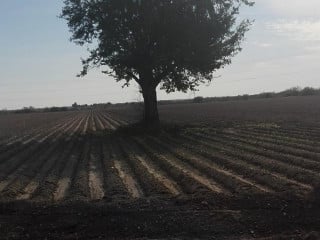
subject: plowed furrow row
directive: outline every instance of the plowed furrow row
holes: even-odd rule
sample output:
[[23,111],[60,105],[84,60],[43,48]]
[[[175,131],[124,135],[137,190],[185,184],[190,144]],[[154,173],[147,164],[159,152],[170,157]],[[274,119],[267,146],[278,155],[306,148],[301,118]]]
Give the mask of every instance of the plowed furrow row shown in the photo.
[[[43,181],[52,183],[55,182],[52,173],[54,172],[54,168],[59,166],[62,163],[68,161],[67,157],[71,154],[74,147],[73,143],[77,141],[77,133],[80,134],[79,130],[85,123],[86,116],[82,116],[82,118],[78,125],[77,125],[65,139],[62,143],[63,147],[57,154],[52,156],[49,161],[45,164],[41,170],[36,176],[31,183],[26,186],[22,194],[17,199],[27,199],[31,197],[38,188],[40,189],[44,187],[44,186],[40,184]],[[52,197],[48,199],[54,199],[53,188],[51,192]],[[56,189],[58,189],[59,184],[58,183]],[[40,197],[41,195],[40,191],[39,193]],[[49,181],[46,179],[50,179]],[[72,160],[72,155],[71,158]]]
[[232,192],[236,192],[240,193],[245,192],[273,192],[273,190],[266,186],[264,186],[255,182],[254,179],[249,179],[245,176],[240,175],[223,167],[218,165],[212,161],[209,160],[198,154],[193,153],[188,150],[181,147],[181,145],[177,145],[172,142],[169,144],[162,140],[153,138],[152,140],[158,144],[164,147],[167,151],[171,153],[182,161],[187,162],[194,167],[207,174],[210,176],[226,188]]
[[[0,174],[0,179],[3,179],[7,177],[7,176],[14,175],[14,173],[19,174],[24,171],[25,168],[29,165],[31,160],[31,164],[33,163],[44,154],[47,152],[48,148],[51,150],[53,145],[54,146],[57,144],[52,144],[52,142],[47,139],[47,140],[39,143],[37,142],[33,143],[33,145],[28,148],[24,151],[21,152],[16,155],[14,155],[9,159],[0,165],[2,166]],[[55,136],[53,136],[53,140],[60,137],[63,133],[60,133]]]
[[95,125],[97,126],[97,130],[98,130],[100,131],[105,129],[105,127],[103,123],[102,122],[99,112],[95,112],[95,119],[94,117],[95,121]]
[[[142,154],[137,147],[132,141],[123,141],[119,140],[124,155],[128,161],[128,165],[130,166],[138,180],[146,196],[152,196],[164,194],[171,194],[170,189],[172,189],[174,184],[169,182],[169,180],[164,183],[162,180],[165,178],[159,174],[155,174],[155,170],[151,167],[152,166],[145,161],[148,159],[141,158]],[[171,187],[167,189],[166,185]],[[177,192],[177,189],[174,190]]]
[[[53,168],[57,163],[58,165],[59,158],[63,158],[63,151],[64,151],[63,147],[59,147],[61,148],[55,149],[59,152],[52,154],[48,160],[43,164],[43,166],[38,168],[38,172],[37,173],[28,184],[24,186],[24,187],[20,192],[20,194],[15,198],[18,200],[23,200],[30,199],[39,187],[40,184],[45,178]],[[62,146],[64,146],[65,142],[61,142]]]
[[312,142],[319,142],[320,137],[314,137],[313,135],[306,132],[299,132],[286,130],[282,128],[271,129],[267,129],[259,127],[253,127],[254,130],[260,132],[269,133],[280,135],[286,137],[293,138],[305,141]]
[[136,140],[137,145],[139,145],[144,151],[147,155],[149,159],[151,159],[153,164],[154,164],[160,169],[168,175],[170,179],[174,179],[172,180],[177,183],[178,186],[184,194],[191,194],[195,193],[196,190],[207,191],[207,188],[203,187],[204,186],[198,183],[191,177],[182,173],[177,168],[173,167],[165,161],[160,153],[151,148],[142,142],[139,142],[139,140]]
[[70,116],[68,117],[67,117],[57,123],[51,123],[48,127],[48,125],[41,126],[31,130],[21,136],[22,135],[18,135],[5,140],[6,141],[1,142],[0,147],[0,152],[3,152],[5,148],[7,148],[17,143],[26,141],[28,139],[32,138],[37,135],[41,132],[48,132],[48,129],[52,129],[50,131],[54,129],[63,125],[63,123],[71,121],[74,119],[74,116]]
[[262,139],[258,139],[256,138],[252,139],[245,135],[236,134],[224,131],[215,132],[209,131],[210,132],[206,131],[201,130],[203,131],[199,131],[199,133],[210,136],[211,137],[217,135],[221,138],[225,139],[226,141],[230,141],[234,142],[241,143],[259,148],[260,149],[267,150],[271,150],[272,152],[279,153],[283,153],[294,156],[295,157],[299,157],[304,158],[305,161],[309,161],[312,162],[320,167],[319,163],[320,159],[320,154],[299,149],[290,147],[291,146],[284,146],[280,144],[271,143],[267,143]]
[[110,119],[103,114],[101,114],[105,127],[105,128],[109,129],[114,130],[117,128],[117,125],[116,125],[110,121]]
[[[312,189],[311,185],[304,184],[288,178],[284,175],[276,173],[273,170],[272,163],[269,167],[261,166],[254,159],[249,157],[249,160],[241,155],[236,154],[231,151],[221,151],[222,149],[216,146],[200,144],[196,142],[192,139],[183,139],[182,141],[174,139],[168,136],[167,135],[166,141],[170,142],[175,143],[197,154],[199,154],[217,164],[220,166],[224,167],[228,170],[230,169],[241,176],[244,176],[252,181],[272,189],[277,192],[290,191],[294,190],[298,192],[298,193],[302,191],[303,193]],[[267,170],[271,167],[271,171]]]
[[99,141],[95,140],[92,145],[91,148],[89,166],[89,177],[88,175],[90,194],[90,198],[93,200],[98,200],[103,198],[105,194],[104,191],[104,178],[102,170],[101,157],[99,146]]
[[[16,159],[22,157],[20,156],[29,155],[27,154],[32,155],[33,151],[42,146],[43,143],[44,145],[46,141],[49,141],[48,137],[41,142],[35,141],[36,139],[31,140],[33,141],[28,141],[28,143],[24,144],[19,144],[15,147],[11,149],[3,154],[0,154],[0,166],[10,160],[10,158],[14,157]],[[51,135],[51,138],[55,137],[54,134],[55,136],[58,132],[59,131],[55,131],[55,133]],[[67,126],[65,126],[64,125],[59,128],[61,132],[64,129],[60,129]],[[43,135],[45,136],[39,136],[42,138],[49,134],[47,133]],[[71,124],[72,124],[72,122],[68,123]]]
[[[68,181],[69,177],[70,177],[65,169],[67,165],[72,165],[75,160],[79,157],[80,145],[80,141],[75,139],[76,140],[71,140],[66,142],[65,146],[53,167],[49,172],[43,179],[39,184],[38,188],[33,192],[31,198],[37,201],[43,201],[50,200],[50,201],[63,199],[65,193],[68,188]],[[67,184],[62,184],[63,182],[67,182]]]
[[146,161],[146,158],[148,157],[138,155],[136,157],[140,164],[147,171],[159,182],[164,185],[171,194],[175,196],[181,194],[182,191],[180,189],[177,183],[169,179],[168,178],[167,176],[159,170],[152,164],[151,163]]
[[115,168],[118,172],[118,174],[121,179],[123,183],[126,187],[128,191],[133,198],[139,198],[143,196],[143,193],[138,184],[133,177],[129,174],[128,175],[128,171],[126,171],[126,168],[121,161],[115,160],[114,162],[114,166]]
[[[60,127],[54,130],[49,132],[46,136],[44,136],[37,140],[36,141],[41,143],[55,135],[57,133],[65,133],[81,120],[81,117],[77,117],[73,119],[72,122],[68,122],[64,124]],[[25,142],[24,144],[26,144]]]
[[106,199],[110,200],[119,199],[126,199],[130,197],[130,195],[125,186],[121,178],[119,177],[118,172],[114,165],[114,161],[116,161],[120,158],[117,158],[117,157],[112,150],[111,143],[111,139],[107,138],[103,138],[100,144],[102,160],[102,167],[104,175],[105,200]]
[[1,196],[7,198],[12,198],[16,196],[22,188],[26,186],[30,181],[36,173],[36,171],[42,168],[42,167],[46,162],[49,158],[51,154],[53,154],[55,149],[58,145],[51,145],[47,151],[41,151],[40,154],[36,154],[34,159],[30,162],[26,162],[20,166],[17,170],[11,174],[4,180],[0,182],[0,188]]
[[[9,173],[8,174],[6,179],[0,183],[0,185],[5,186],[4,192],[6,192],[1,195],[12,197],[17,195],[34,177],[37,173],[40,174],[42,173],[37,172],[43,168],[47,169],[46,168],[50,165],[52,161],[50,161],[55,154],[62,146],[62,141],[53,141],[56,139],[53,139],[52,142],[49,142],[44,145],[36,152],[32,156],[32,158],[23,160],[20,165],[16,164],[17,168]],[[54,138],[59,138],[64,133],[60,133]],[[70,125],[73,126],[74,124]]]
[[88,129],[92,132],[96,132],[97,129],[96,126],[94,119],[94,115],[95,115],[93,111],[91,111],[91,114],[89,124],[90,128]]
[[268,136],[273,139],[277,139],[284,140],[288,142],[292,142],[297,144],[305,146],[309,146],[317,148],[317,146],[320,146],[319,141],[307,139],[308,138],[303,138],[300,136],[291,136],[287,134],[283,134],[279,132],[275,131],[265,130],[267,129],[263,129],[249,128],[251,129],[245,128],[241,128],[241,130],[246,131],[250,131],[250,133],[260,136]]
[[100,114],[100,118],[103,125],[104,129],[113,130],[115,130],[115,127],[114,126],[109,123],[111,122],[109,122],[105,119],[103,115]]
[[289,131],[306,132],[311,133],[317,136],[320,136],[320,131],[319,127],[315,125],[316,126],[300,125],[286,125],[282,127],[284,128],[284,129]]
[[292,128],[289,128],[286,126],[279,128],[278,131],[284,133],[289,134],[306,137],[309,139],[315,139],[319,140],[320,138],[320,137],[319,133],[315,132],[311,130],[311,131],[299,129],[295,127],[296,128],[290,127]]
[[85,135],[87,133],[89,125],[90,116],[88,113],[88,117],[87,115],[84,125],[82,129],[81,135]]
[[113,164],[118,173],[118,175],[121,179],[124,185],[126,186],[127,190],[133,198],[140,198],[144,196],[144,193],[142,188],[137,180],[137,176],[134,173],[130,167],[122,154],[120,149],[114,144],[113,143],[112,147],[114,155]]
[[86,116],[82,116],[81,120],[79,122],[74,129],[71,130],[70,133],[65,136],[65,140],[68,141],[70,141],[73,137],[74,136],[78,134],[80,134],[80,132],[83,126],[86,119]]
[[136,152],[135,156],[139,164],[144,170],[148,172],[161,184],[168,190],[170,194],[174,195],[179,195],[183,193],[183,192],[179,186],[176,181],[175,181],[165,172],[154,163],[150,157],[132,140],[130,140],[130,145],[134,146],[135,154]]
[[182,188],[185,192],[189,193],[193,193],[197,190],[203,189],[203,190],[207,189],[215,193],[221,193],[228,194],[229,192],[221,187],[221,186],[211,179],[205,176],[197,170],[187,164],[180,161],[176,158],[165,151],[158,146],[153,146],[155,145],[150,146],[150,142],[136,138],[135,137],[136,142],[145,150],[148,155],[155,159],[158,159],[159,163],[168,173],[172,178],[175,174],[177,177],[173,178],[178,182],[179,179],[179,184],[183,184]]
[[91,141],[90,137],[85,137],[81,146],[80,155],[78,158],[74,157],[75,158],[68,159],[68,162],[58,183],[58,187],[55,194],[55,200],[60,200],[66,198],[74,200],[86,200],[90,199],[90,195],[88,174],[89,160],[91,149]]
[[[79,124],[73,124],[74,129],[71,129],[71,133],[64,133],[64,135],[68,135],[64,138],[60,138],[57,144],[59,144],[59,148],[56,149],[55,153],[51,155],[49,159],[42,167],[30,182],[23,190],[17,198],[20,199],[26,199],[31,198],[35,200],[53,200],[53,193],[56,187],[56,182],[58,181],[58,177],[61,173],[63,167],[67,161],[68,156],[71,154],[77,144],[76,138],[77,138],[76,132],[84,123],[83,119],[80,119]],[[84,116],[81,117],[84,118]]]
[[127,125],[129,123],[126,121],[122,120],[118,118],[116,118],[112,116],[108,113],[104,112],[104,113],[109,120],[118,127],[119,126],[123,125]]
[[66,122],[62,122],[64,123],[58,125],[51,129],[47,129],[46,131],[35,136],[30,139],[27,140],[22,143],[24,145],[25,145],[32,141],[41,142],[42,142],[54,135],[58,132],[64,131],[69,126],[73,123],[80,119],[82,117],[76,116],[73,118],[69,120],[71,121]]
[[190,135],[196,138],[200,138],[209,142],[213,142],[217,144],[220,144],[245,151],[250,153],[255,154],[276,160],[295,167],[300,168],[305,171],[318,175],[320,168],[320,163],[316,161],[284,153],[276,152],[272,150],[268,150],[263,148],[261,149],[253,145],[255,144],[244,144],[237,142],[237,140],[232,138],[224,139],[223,137],[211,136],[195,133],[190,133]]
[[254,154],[246,152],[236,148],[232,147],[228,147],[224,144],[220,144],[207,142],[192,138],[185,137],[184,139],[189,141],[194,145],[198,143],[199,147],[210,149],[214,149],[214,150],[229,156],[246,161],[247,162],[254,165],[268,170],[272,173],[276,173],[283,177],[288,178],[292,183],[296,182],[302,186],[306,185],[307,186],[318,181],[319,177],[315,174],[307,170],[303,169],[290,165],[282,163],[278,161]]
[[253,132],[249,129],[245,130],[240,129],[236,129],[236,135],[246,138],[250,138],[258,141],[262,141],[273,144],[279,144],[285,146],[291,147],[292,148],[299,149],[313,153],[320,153],[320,144],[319,147],[313,146],[315,144],[311,142],[298,141],[300,140],[295,139],[283,137],[281,137],[277,135],[258,133]]
[[[3,153],[17,146],[23,142],[29,139],[31,139],[43,132],[45,128],[46,130],[48,129],[43,127],[41,128],[36,129],[30,133],[26,134],[22,136],[17,136],[13,138],[3,142],[0,146],[0,153]],[[57,127],[59,127],[63,124],[58,124]]]

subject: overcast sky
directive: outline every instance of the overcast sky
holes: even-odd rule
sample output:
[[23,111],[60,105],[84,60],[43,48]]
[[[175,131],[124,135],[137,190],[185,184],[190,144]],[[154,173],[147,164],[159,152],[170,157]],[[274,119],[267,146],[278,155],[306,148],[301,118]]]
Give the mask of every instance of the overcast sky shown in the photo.
[[[20,108],[24,106],[33,106],[37,107],[70,105],[75,101],[80,104],[106,102],[123,102],[140,100],[136,84],[122,90],[121,85],[108,76],[101,74],[99,70],[92,71],[89,75],[83,78],[77,78],[76,74],[80,72],[81,68],[80,58],[87,56],[86,50],[68,41],[70,37],[65,21],[57,17],[62,9],[62,0],[1,0],[0,9],[0,108]],[[199,92],[183,94],[179,93],[169,94],[159,91],[158,99],[190,98],[196,96],[221,96],[258,93],[266,91],[279,91],[296,86],[320,87],[320,79],[319,75],[320,61],[320,0],[256,0],[256,5],[251,8],[244,8],[240,17],[254,19],[255,22],[242,45],[243,51],[234,58],[232,64],[216,73],[217,78],[209,85],[202,86]]]

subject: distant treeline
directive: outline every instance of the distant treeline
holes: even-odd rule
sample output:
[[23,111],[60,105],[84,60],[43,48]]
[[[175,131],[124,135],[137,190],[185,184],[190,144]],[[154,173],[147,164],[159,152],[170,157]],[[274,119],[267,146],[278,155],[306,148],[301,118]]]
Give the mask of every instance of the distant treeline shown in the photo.
[[294,87],[277,93],[273,92],[264,92],[259,94],[249,95],[248,94],[235,96],[217,97],[203,97],[199,96],[194,98],[191,102],[198,103],[204,102],[223,101],[230,101],[245,100],[254,99],[273,98],[280,97],[301,96],[312,96],[319,95],[320,97],[320,88],[316,88],[308,87],[302,88],[298,87]]
[[[301,96],[305,96],[320,95],[320,89],[309,87],[302,88],[298,87],[294,87],[277,93],[273,92],[264,92],[259,94],[249,95],[248,94],[235,96],[215,97],[206,97],[198,96],[192,99],[165,100],[158,101],[159,106],[160,105],[177,104],[192,103],[216,102],[223,101],[236,101],[243,100],[256,99],[273,98],[280,97]],[[133,105],[138,106],[143,105],[143,102],[125,102],[127,103],[107,104],[99,104],[99,106],[104,107],[108,107],[111,105],[114,107],[118,107],[128,105]]]
[[[235,96],[215,97],[206,97],[198,96],[192,99],[174,100],[161,100],[157,103],[160,105],[172,104],[187,103],[197,103],[210,102],[229,101],[233,101],[255,99],[274,98],[279,97],[302,96],[311,96],[320,95],[320,88],[304,87],[306,88],[294,87],[277,93],[273,92],[264,92],[259,94],[249,95],[247,94]],[[140,105],[144,103],[140,102],[130,102],[113,104],[109,102],[108,103],[104,103],[89,105],[79,105],[75,103],[68,107],[49,107],[43,108],[25,107],[21,109],[15,110],[1,110],[0,114],[17,113],[34,113],[49,112],[72,111],[85,109],[92,108],[108,108],[111,106],[115,107],[120,106],[129,105],[127,104],[136,105]]]
[[68,111],[73,109],[69,107],[55,107],[39,108],[35,108],[31,106],[32,107],[25,107],[21,109],[15,110],[12,112],[17,113],[26,113],[43,112],[51,112]]
[[0,111],[0,114],[18,113],[38,113],[53,112],[72,111],[80,110],[89,108],[90,106],[86,105],[88,104],[83,105],[79,105],[76,103],[75,103],[71,105],[73,106],[54,107],[56,106],[50,107],[40,108],[36,108],[32,106],[26,107],[21,108],[23,109],[11,110],[7,110],[5,109]]

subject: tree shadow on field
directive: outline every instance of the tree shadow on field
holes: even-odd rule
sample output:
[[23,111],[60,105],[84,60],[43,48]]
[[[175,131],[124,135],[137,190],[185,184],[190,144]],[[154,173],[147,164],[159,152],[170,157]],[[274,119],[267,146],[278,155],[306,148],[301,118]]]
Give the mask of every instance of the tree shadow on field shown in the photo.
[[[172,136],[178,136],[189,129],[202,128],[206,128],[213,127],[212,125],[208,124],[198,124],[184,123],[166,122],[162,121],[161,123],[149,126],[142,122],[134,123],[132,124],[119,126],[116,130],[111,131],[107,131],[109,135],[119,136],[126,137],[124,136],[132,137],[137,136],[135,137],[142,136],[151,136],[156,137],[164,133],[168,134]],[[214,127],[223,127],[219,124],[215,124]]]
[[149,135],[156,136],[164,132],[166,132],[174,135],[178,135],[185,129],[186,129],[193,126],[191,125],[186,125],[167,123],[156,124],[151,126],[148,126],[143,123],[137,123],[128,125],[124,126],[121,126],[112,133],[112,134],[122,136],[138,136]]

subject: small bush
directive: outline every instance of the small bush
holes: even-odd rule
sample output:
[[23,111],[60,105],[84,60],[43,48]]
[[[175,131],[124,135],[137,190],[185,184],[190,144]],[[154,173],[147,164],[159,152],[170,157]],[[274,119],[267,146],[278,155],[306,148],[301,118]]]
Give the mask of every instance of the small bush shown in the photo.
[[271,98],[275,96],[275,93],[271,92],[263,92],[265,93],[261,93],[257,96],[260,98]]
[[320,94],[320,90],[319,89],[315,89],[310,87],[305,87],[305,88],[301,90],[300,95],[304,96],[308,96]]
[[200,103],[204,102],[204,98],[200,96],[196,97],[193,99],[194,104],[195,103]]
[[301,88],[299,87],[295,87],[291,88],[280,93],[280,95],[282,95],[286,97],[293,96],[299,96],[299,94],[301,90]]

